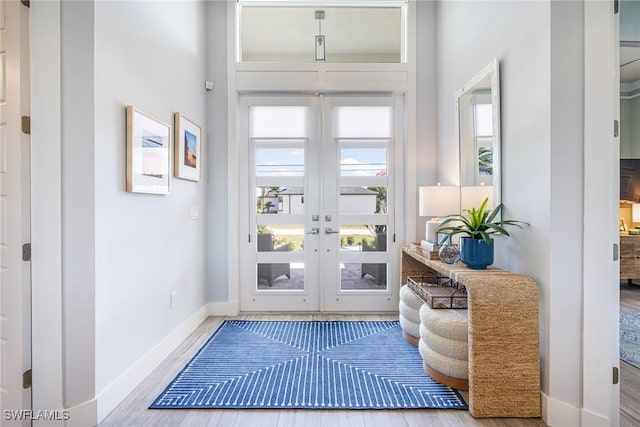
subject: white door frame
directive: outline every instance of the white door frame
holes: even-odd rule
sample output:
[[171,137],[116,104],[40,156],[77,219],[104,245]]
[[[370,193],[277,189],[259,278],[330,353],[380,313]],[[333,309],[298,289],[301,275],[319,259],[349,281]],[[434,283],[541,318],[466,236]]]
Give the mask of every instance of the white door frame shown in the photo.
[[[619,17],[613,13],[613,2],[595,1],[585,1],[584,5],[585,11],[585,34],[584,153],[584,189],[584,214],[583,223],[589,228],[584,230],[583,275],[583,403],[581,425],[617,425],[619,421],[619,386],[612,383],[612,371],[614,367],[619,368],[619,322],[619,262],[613,259],[613,244],[619,244],[618,220],[619,216],[619,138],[615,138],[613,132],[613,121],[619,119]],[[605,224],[605,227],[591,227],[592,224]]]

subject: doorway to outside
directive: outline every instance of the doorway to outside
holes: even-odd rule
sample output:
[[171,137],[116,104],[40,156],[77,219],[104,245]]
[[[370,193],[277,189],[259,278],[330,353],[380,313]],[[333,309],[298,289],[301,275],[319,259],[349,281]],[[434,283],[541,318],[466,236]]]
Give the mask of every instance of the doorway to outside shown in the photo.
[[395,174],[402,157],[401,96],[336,96],[318,95],[293,97],[245,97],[242,103],[241,128],[246,171],[240,173],[248,179],[242,186],[247,193],[241,200],[247,239],[242,256],[246,269],[241,270],[240,309],[244,311],[397,311],[396,251],[395,234],[397,227],[395,212],[400,201]]

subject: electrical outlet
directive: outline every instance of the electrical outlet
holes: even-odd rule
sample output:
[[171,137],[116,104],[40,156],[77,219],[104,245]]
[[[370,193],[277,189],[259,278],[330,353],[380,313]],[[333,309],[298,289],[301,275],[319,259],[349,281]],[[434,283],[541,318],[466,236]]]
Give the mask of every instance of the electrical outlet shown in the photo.
[[174,291],[170,293],[170,309],[172,309],[176,307],[177,292],[175,291]]

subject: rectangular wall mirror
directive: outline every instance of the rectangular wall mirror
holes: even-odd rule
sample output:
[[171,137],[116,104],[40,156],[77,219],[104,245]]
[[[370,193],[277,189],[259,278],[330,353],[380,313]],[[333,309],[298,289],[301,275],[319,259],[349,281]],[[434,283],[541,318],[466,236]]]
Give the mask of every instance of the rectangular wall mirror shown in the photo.
[[461,197],[461,211],[479,206],[485,198],[489,198],[489,207],[492,208],[501,203],[500,168],[500,112],[499,71],[498,60],[494,59],[459,90],[456,94],[456,128],[459,145],[459,162]]

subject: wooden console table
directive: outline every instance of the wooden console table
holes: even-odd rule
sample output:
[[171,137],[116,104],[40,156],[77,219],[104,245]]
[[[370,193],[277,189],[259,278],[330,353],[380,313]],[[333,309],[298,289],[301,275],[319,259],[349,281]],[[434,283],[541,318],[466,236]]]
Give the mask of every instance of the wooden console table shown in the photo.
[[640,279],[640,235],[620,235],[620,280],[627,280],[628,284],[632,284],[632,279]]
[[537,285],[529,278],[495,268],[484,270],[471,270],[461,263],[450,265],[437,260],[427,259],[409,246],[403,248],[402,259],[402,284],[407,284],[407,276],[442,275],[450,278],[465,286],[468,294],[469,326],[468,330],[469,346],[469,411],[473,417],[541,417],[538,294]]

